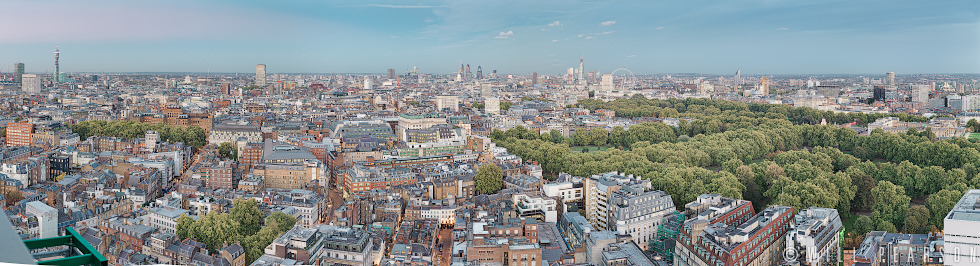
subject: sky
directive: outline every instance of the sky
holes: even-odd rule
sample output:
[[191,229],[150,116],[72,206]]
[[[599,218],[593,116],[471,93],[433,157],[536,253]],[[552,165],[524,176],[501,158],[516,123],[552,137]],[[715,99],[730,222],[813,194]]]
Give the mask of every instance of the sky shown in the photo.
[[390,67],[400,74],[416,66],[424,73],[453,73],[461,63],[509,74],[562,74],[584,57],[586,70],[607,73],[623,67],[637,74],[678,73],[732,74],[740,68],[743,74],[863,74],[893,72],[900,74],[925,73],[980,73],[980,0],[807,0],[642,0],[620,1],[538,0],[353,1],[275,0],[174,0],[160,1],[138,0],[3,0],[0,9],[9,11],[0,16],[0,71],[9,72],[15,62],[24,62],[28,73],[53,72],[53,50],[60,46],[62,72],[254,72],[255,64],[267,64],[269,73],[383,73]]

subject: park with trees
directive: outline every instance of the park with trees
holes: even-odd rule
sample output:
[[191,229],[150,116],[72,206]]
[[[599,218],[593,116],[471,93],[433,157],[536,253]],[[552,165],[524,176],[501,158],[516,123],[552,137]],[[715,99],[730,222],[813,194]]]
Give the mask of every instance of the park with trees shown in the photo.
[[192,126],[185,128],[170,126],[163,123],[154,124],[131,121],[117,121],[89,120],[71,125],[72,132],[79,134],[82,141],[93,136],[119,137],[128,139],[145,137],[145,133],[150,130],[159,132],[161,140],[172,143],[181,142],[189,146],[196,148],[201,148],[207,144],[207,136],[204,130],[200,127]]
[[[496,144],[525,159],[539,162],[547,176],[563,172],[578,176],[587,176],[612,171],[639,176],[652,182],[654,187],[670,194],[678,207],[682,206],[701,194],[716,193],[729,197],[750,200],[757,210],[772,204],[791,206],[797,211],[811,206],[835,208],[841,213],[851,237],[860,238],[869,230],[884,230],[892,232],[922,233],[942,230],[943,218],[968,188],[980,188],[980,144],[965,138],[936,139],[932,132],[913,132],[894,134],[876,130],[865,136],[848,127],[839,127],[832,124],[850,124],[862,126],[884,116],[894,116],[904,121],[925,122],[928,118],[905,114],[834,113],[784,105],[745,103],[709,99],[660,100],[635,97],[607,102],[586,99],[571,107],[613,110],[618,117],[678,118],[681,123],[676,127],[651,122],[633,125],[626,129],[578,129],[567,138],[554,131],[540,134],[519,126],[509,130],[492,132],[491,137]],[[585,144],[595,145],[612,144],[613,148],[588,152],[572,152],[570,146]]]

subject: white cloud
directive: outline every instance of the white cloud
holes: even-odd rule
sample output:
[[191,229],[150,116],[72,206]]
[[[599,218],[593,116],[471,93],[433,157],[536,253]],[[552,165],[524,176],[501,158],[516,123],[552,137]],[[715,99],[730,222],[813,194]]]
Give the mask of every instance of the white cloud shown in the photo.
[[587,40],[592,39],[593,39],[593,36],[587,36],[585,39]]
[[509,31],[505,32],[501,32],[495,37],[493,38],[498,39],[508,39],[514,35],[513,31]]
[[601,26],[611,26],[617,23],[615,22],[617,21],[605,21],[600,23]]
[[380,4],[370,4],[366,6],[373,7],[387,8],[402,9],[413,9],[430,8],[445,7],[443,6],[421,5],[402,5]]
[[551,41],[554,43],[555,43],[559,41],[560,40],[555,39]]
[[607,32],[603,32],[600,34],[605,35],[612,34],[614,31],[605,31]]
[[553,22],[548,24],[549,27],[558,27],[562,26],[561,22],[559,21],[555,21]]
[[638,56],[634,54],[633,54],[626,56],[628,58],[634,58]]
[[782,31],[786,31],[790,29],[786,27],[782,27],[777,29],[777,30]]
[[578,34],[577,37],[581,38],[585,36],[585,34]]
[[655,30],[661,30],[665,28],[663,26],[659,26],[655,28],[657,29]]

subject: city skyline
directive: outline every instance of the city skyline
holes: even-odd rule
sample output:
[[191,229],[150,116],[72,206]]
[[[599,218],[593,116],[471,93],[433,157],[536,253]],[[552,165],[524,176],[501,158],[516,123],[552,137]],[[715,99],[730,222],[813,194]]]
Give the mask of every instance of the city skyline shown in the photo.
[[[36,21],[29,27],[15,28],[0,41],[0,69],[8,73],[13,63],[24,62],[29,73],[53,72],[51,53],[56,45],[62,48],[62,72],[199,72],[248,73],[255,64],[263,63],[275,67],[273,73],[382,73],[390,67],[401,73],[417,65],[424,73],[452,73],[460,61],[505,73],[554,75],[576,66],[576,59],[586,58],[586,70],[606,73],[623,66],[639,74],[664,73],[692,73],[727,74],[741,68],[747,73],[799,74],[812,73],[980,73],[980,40],[978,15],[974,12],[980,4],[969,1],[941,5],[918,1],[846,3],[833,1],[799,3],[791,1],[753,1],[748,3],[578,2],[539,1],[532,3],[497,1],[490,3],[426,1],[416,3],[382,2],[353,3],[284,1],[275,4],[247,1],[138,3],[107,1],[91,3],[18,1],[5,4],[12,9],[22,11],[0,18],[0,22],[32,21],[29,14],[48,13],[51,20]],[[166,14],[181,14],[177,20]]]

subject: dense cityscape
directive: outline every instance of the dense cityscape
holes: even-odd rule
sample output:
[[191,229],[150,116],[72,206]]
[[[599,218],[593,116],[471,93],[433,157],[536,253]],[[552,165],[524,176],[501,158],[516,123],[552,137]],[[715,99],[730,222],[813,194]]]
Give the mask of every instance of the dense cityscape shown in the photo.
[[0,265],[399,266],[980,266],[980,31],[980,1],[864,1],[463,1],[421,0],[417,2],[351,1],[4,1],[0,24],[11,25],[0,37],[0,211]]
[[[7,232],[25,241],[63,236],[81,237],[111,265],[150,264],[215,265],[519,265],[826,265],[879,265],[953,265],[951,255],[973,259],[975,254],[954,252],[976,248],[980,189],[979,159],[980,75],[845,75],[781,76],[677,74],[633,75],[627,68],[605,73],[586,69],[583,58],[562,74],[513,75],[463,64],[455,74],[427,74],[416,68],[403,73],[391,68],[381,74],[275,74],[273,66],[257,64],[255,73],[217,74],[193,73],[64,73],[58,68],[59,52],[55,50],[55,74],[29,74],[21,62],[2,76],[5,143],[2,153],[3,207],[13,226]],[[71,249],[51,247],[28,253],[37,259],[71,257]]]

